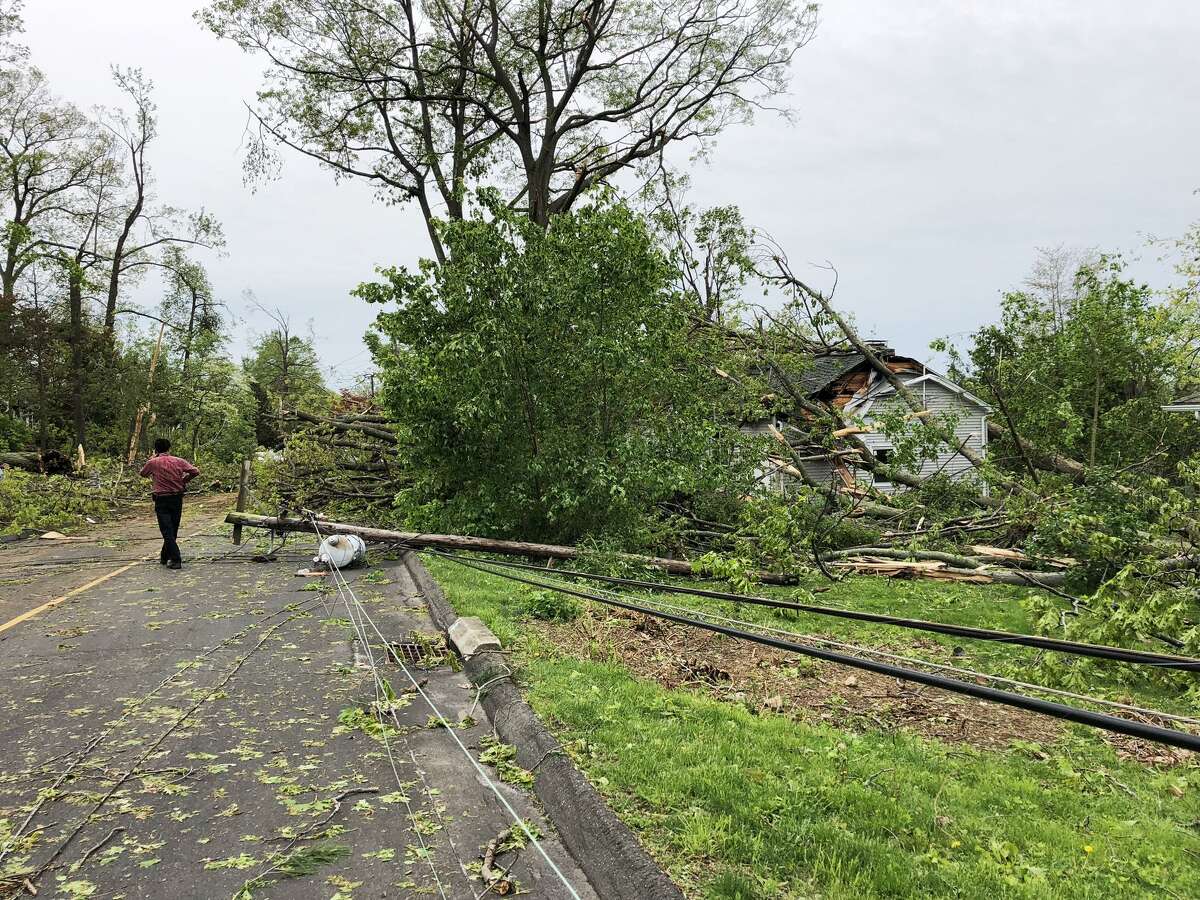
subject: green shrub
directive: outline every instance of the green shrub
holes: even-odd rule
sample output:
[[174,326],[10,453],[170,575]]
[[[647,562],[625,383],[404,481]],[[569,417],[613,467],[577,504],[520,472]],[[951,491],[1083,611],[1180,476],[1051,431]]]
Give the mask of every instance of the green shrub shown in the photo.
[[16,534],[28,530],[60,530],[78,526],[84,523],[86,517],[100,519],[108,513],[110,505],[95,493],[95,488],[86,482],[77,481],[61,476],[47,476],[11,469],[0,480],[0,534]]
[[31,430],[21,421],[5,414],[0,414],[0,452],[22,449],[31,443],[33,436]]
[[581,612],[581,604],[571,596],[548,590],[528,590],[521,598],[520,603],[523,613],[529,617],[543,621],[570,622],[576,619]]

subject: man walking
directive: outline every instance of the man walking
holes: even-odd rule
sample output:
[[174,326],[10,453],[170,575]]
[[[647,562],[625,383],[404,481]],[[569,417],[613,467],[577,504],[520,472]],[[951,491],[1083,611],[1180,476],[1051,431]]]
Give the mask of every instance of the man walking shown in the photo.
[[167,440],[159,437],[154,444],[155,455],[149,459],[140,472],[140,476],[152,478],[152,493],[157,521],[163,538],[163,546],[160,552],[160,563],[171,569],[181,569],[181,555],[177,540],[182,513],[183,499],[187,484],[200,473],[194,465],[186,460],[169,454],[171,443]]

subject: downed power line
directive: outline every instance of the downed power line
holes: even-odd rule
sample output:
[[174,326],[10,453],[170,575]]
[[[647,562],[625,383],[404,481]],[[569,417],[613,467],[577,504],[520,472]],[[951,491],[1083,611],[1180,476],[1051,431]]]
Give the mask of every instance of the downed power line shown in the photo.
[[754,633],[554,584],[492,568],[455,554],[434,551],[438,556],[484,573],[658,618],[830,662],[864,670],[1038,713],[1111,732],[1118,733],[1194,751],[1200,751],[1200,736],[1160,726],[1135,721],[930,673],[823,649],[808,644]]

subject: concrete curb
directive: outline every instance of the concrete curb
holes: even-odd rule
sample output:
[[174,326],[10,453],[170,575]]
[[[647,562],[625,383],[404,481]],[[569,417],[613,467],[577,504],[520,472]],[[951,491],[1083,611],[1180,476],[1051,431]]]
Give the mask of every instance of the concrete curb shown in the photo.
[[[563,842],[588,879],[597,895],[607,900],[683,900],[683,893],[642,847],[633,833],[619,820],[522,697],[499,653],[484,649],[463,662],[465,672],[475,686],[483,686],[479,695],[500,739],[517,747],[517,762],[534,773],[534,791]],[[411,552],[404,554],[404,562],[439,629],[446,634],[459,617],[417,555]]]

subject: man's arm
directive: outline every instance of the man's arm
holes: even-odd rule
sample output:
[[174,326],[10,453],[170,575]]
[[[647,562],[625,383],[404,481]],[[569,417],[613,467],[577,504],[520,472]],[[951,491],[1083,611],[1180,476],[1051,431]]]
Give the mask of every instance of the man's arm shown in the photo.
[[185,461],[183,481],[185,485],[188,483],[200,474],[200,470],[192,463]]
[[142,477],[151,477],[152,473],[152,468],[153,456],[144,465],[138,474]]

